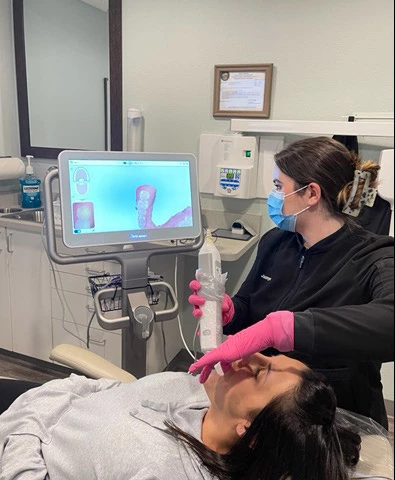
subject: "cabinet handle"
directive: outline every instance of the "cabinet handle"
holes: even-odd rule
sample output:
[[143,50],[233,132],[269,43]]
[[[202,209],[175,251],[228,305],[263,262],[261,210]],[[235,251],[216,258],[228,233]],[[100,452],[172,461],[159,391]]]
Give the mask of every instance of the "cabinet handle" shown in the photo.
[[13,234],[11,233],[7,235],[6,240],[7,252],[9,253],[13,253],[13,251],[11,245],[11,238]]

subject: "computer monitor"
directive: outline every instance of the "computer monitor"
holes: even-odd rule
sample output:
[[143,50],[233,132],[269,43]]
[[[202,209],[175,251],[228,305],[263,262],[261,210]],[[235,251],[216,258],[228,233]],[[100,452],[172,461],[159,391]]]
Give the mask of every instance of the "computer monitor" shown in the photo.
[[138,242],[144,242],[195,239],[201,235],[201,217],[197,176],[197,161],[193,154],[169,153],[80,151],[62,151],[58,158],[62,221],[63,241],[66,246],[72,248],[105,245],[128,244]]

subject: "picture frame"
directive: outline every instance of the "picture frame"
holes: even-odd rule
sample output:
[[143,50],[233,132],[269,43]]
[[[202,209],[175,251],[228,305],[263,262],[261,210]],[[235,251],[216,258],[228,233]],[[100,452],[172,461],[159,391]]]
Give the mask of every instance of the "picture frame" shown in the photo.
[[273,63],[267,63],[265,64],[216,65],[215,64],[214,75],[213,117],[229,117],[234,118],[238,117],[255,118],[269,118],[271,107],[271,95],[273,71]]

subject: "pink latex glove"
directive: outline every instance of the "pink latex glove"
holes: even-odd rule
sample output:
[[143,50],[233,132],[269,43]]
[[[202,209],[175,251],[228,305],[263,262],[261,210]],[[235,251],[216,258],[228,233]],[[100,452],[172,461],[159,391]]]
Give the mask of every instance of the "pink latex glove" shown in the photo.
[[222,369],[224,373],[229,370],[232,362],[249,356],[270,347],[273,347],[282,352],[288,352],[294,350],[294,314],[289,311],[277,311],[269,314],[264,319],[253,325],[233,335],[228,336],[226,340],[215,349],[207,353],[189,368],[189,373],[195,373],[201,370],[199,379],[200,383],[204,383],[208,378],[215,365],[220,362]]
[[[193,294],[189,296],[188,301],[194,307],[192,313],[193,316],[198,319],[202,316],[202,311],[200,308],[205,302],[205,298],[197,294],[201,287],[201,284],[196,280],[192,280],[189,285],[190,288],[193,292]],[[222,305],[222,322],[223,326],[227,325],[232,319],[235,311],[233,302],[230,297],[226,294],[224,294]]]

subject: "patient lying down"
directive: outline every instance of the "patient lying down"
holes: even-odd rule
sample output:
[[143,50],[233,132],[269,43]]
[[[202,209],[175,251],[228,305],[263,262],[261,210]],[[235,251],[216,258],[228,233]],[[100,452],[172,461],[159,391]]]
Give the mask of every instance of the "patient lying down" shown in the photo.
[[231,369],[220,377],[214,370],[207,382],[202,386],[195,377],[185,373],[168,372],[150,375],[127,385],[108,380],[92,380],[75,374],[64,380],[55,380],[22,394],[0,418],[0,479],[5,480],[94,480],[201,480],[205,479],[292,480],[344,480],[349,478],[349,470],[358,462],[360,436],[337,423],[335,412],[336,402],[332,389],[322,377],[299,362],[284,356],[268,357],[256,354],[233,364]]

